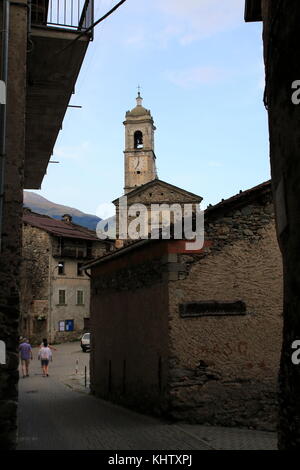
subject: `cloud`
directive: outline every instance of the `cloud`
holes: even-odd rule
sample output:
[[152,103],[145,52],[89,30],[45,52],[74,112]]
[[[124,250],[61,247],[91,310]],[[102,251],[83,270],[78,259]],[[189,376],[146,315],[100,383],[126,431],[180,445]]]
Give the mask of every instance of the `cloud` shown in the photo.
[[170,39],[175,36],[179,39],[180,43],[184,45],[203,38],[208,37],[232,28],[243,22],[244,6],[244,2],[240,0],[163,0],[156,0],[155,4],[157,9],[164,13],[167,20],[167,24],[163,32],[164,35]]
[[209,161],[208,164],[208,166],[218,168],[216,167],[221,167],[224,165],[221,162],[217,161]]
[[124,41],[125,45],[132,46],[134,46],[140,49],[140,48],[144,48],[147,44],[147,35],[145,30],[141,28],[137,29],[139,30],[135,30],[133,34],[128,36]]
[[194,87],[199,85],[215,83],[224,77],[224,71],[220,69],[213,67],[190,67],[190,68],[168,71],[166,74],[167,79],[176,85],[185,88],[189,88]]

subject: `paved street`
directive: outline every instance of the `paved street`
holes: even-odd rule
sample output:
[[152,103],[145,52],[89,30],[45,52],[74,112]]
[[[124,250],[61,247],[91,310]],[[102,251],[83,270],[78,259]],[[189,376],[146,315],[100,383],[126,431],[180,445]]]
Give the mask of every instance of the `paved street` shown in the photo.
[[[18,450],[54,450],[65,449],[92,450],[96,449],[115,450],[188,450],[198,449],[202,450],[219,449],[255,449],[259,450],[276,449],[276,435],[272,433],[238,429],[181,424],[171,424],[158,419],[142,415],[91,396],[84,386],[84,369],[89,361],[89,353],[82,353],[78,342],[57,346],[53,361],[50,365],[48,378],[43,378],[37,356],[37,350],[34,350],[34,360],[31,364],[30,377],[24,379],[20,377],[19,396],[19,439]],[[78,361],[78,373],[76,373],[76,361]]]

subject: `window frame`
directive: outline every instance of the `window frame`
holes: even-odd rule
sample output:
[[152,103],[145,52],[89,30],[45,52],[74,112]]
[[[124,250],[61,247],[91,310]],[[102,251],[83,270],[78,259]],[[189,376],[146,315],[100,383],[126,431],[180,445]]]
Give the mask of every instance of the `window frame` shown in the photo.
[[[77,289],[76,292],[76,305],[79,306],[84,306],[84,290],[80,289]],[[83,303],[79,302],[79,294],[81,294],[81,298],[82,302]]]
[[[66,300],[66,289],[58,289],[58,305],[67,305]],[[65,302],[61,302],[61,295],[62,291],[64,294],[63,293],[64,301]]]

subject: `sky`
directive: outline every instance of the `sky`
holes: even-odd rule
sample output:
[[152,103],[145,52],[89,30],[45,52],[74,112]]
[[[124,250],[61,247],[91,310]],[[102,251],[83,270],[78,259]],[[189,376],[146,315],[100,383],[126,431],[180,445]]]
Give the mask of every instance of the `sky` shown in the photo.
[[[72,207],[104,218],[112,215],[110,202],[123,194],[124,181],[124,125],[125,113],[136,105],[137,87],[141,86],[144,107],[150,109],[157,129],[155,135],[155,149],[159,178],[203,197],[202,208],[270,179],[267,114],[263,104],[264,75],[262,41],[262,23],[244,23],[244,0],[144,0],[128,0],[117,11],[95,29],[94,41],[90,43],[71,103],[83,108],[69,108],[51,158],[60,164],[49,164],[40,191],[34,191],[54,202]],[[99,18],[118,1],[95,0],[95,19]]]

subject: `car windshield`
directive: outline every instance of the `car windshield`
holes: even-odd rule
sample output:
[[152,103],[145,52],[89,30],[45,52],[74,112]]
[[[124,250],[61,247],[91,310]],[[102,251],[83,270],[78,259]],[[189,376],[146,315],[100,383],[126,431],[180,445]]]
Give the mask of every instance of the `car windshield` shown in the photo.
[[83,335],[83,339],[90,339],[90,333],[87,333]]

